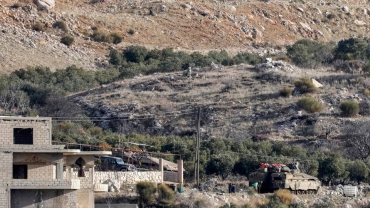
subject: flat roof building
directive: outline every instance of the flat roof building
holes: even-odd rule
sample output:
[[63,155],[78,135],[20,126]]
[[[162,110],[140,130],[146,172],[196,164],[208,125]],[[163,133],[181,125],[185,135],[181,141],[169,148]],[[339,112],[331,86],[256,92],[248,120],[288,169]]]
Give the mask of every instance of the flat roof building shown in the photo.
[[98,187],[94,183],[94,155],[111,155],[111,151],[88,151],[86,152],[74,149],[65,149],[65,145],[52,145],[52,122],[51,118],[33,117],[0,117],[0,208],[32,208],[36,207],[51,208],[94,208],[94,192]]

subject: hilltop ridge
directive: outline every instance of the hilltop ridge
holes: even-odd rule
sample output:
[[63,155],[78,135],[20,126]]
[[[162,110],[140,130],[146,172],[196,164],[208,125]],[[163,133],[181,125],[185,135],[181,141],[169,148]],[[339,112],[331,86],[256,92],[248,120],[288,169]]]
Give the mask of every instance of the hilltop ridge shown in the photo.
[[[49,67],[54,70],[64,68],[73,64],[89,70],[97,70],[107,65],[107,56],[110,48],[121,49],[129,45],[140,45],[150,48],[163,48],[170,47],[177,50],[206,52],[213,50],[227,50],[231,55],[241,51],[257,52],[261,54],[272,53],[284,50],[284,46],[291,44],[300,39],[309,39],[326,42],[339,40],[355,36],[365,36],[369,30],[367,26],[370,22],[368,4],[364,1],[240,1],[196,1],[192,2],[164,0],[160,1],[124,1],[120,0],[100,1],[83,1],[57,0],[53,9],[49,11],[40,11],[31,0],[5,0],[0,7],[0,38],[2,46],[0,50],[1,70],[6,73],[29,66],[41,65]],[[116,45],[92,41],[90,37],[95,27],[104,32],[116,32],[124,38],[122,42]],[[61,37],[66,33],[52,24],[58,21],[64,21],[70,34],[75,38],[75,42],[72,46],[68,47],[60,43]],[[36,31],[32,28],[36,23],[44,26],[43,31]]]

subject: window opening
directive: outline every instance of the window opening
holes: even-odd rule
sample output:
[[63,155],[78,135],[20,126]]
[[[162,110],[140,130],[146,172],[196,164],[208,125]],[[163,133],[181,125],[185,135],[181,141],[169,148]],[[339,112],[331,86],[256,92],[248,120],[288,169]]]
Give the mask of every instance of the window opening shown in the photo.
[[33,128],[14,128],[13,130],[14,140],[14,144],[23,144],[32,145],[33,143]]
[[27,165],[13,165],[13,179],[27,179]]

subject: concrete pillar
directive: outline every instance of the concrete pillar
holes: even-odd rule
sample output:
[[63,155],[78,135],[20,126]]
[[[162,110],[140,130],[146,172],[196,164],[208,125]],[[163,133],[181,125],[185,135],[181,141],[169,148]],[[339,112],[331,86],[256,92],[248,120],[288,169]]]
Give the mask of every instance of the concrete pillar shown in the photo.
[[164,181],[163,174],[164,176],[163,171],[163,159],[161,158],[159,158],[159,170],[161,173],[161,177],[162,181]]
[[56,166],[56,179],[63,179],[63,160],[59,160]]
[[182,184],[183,182],[183,159],[182,161],[181,159],[177,161],[177,170],[178,168],[177,177],[178,183]]

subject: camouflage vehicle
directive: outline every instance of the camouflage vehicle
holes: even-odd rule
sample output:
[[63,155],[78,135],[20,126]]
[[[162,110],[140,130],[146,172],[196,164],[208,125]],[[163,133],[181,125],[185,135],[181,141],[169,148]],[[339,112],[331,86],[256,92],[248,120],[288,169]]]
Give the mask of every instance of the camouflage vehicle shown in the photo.
[[260,167],[257,171],[250,173],[249,178],[249,184],[255,187],[258,192],[261,193],[273,192],[279,189],[289,189],[292,193],[299,194],[316,194],[320,187],[321,183],[319,179],[313,176],[300,172],[298,167],[298,163],[286,165],[278,164],[268,164],[262,163]]

